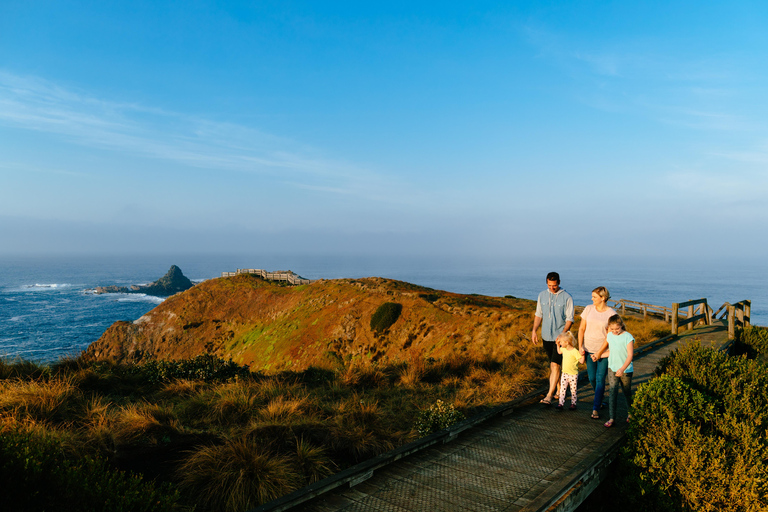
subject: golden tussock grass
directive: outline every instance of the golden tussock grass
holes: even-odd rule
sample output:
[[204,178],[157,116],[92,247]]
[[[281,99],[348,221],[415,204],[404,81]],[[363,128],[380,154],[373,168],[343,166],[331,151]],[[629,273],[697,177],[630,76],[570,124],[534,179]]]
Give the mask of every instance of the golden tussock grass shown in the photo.
[[306,398],[296,399],[288,399],[280,397],[269,402],[266,407],[261,408],[258,412],[258,416],[262,421],[271,422],[278,422],[299,419],[307,413],[309,409],[309,402]]
[[275,455],[265,451],[249,439],[236,439],[217,446],[204,446],[193,452],[179,467],[177,473],[181,490],[193,497],[203,510],[226,511],[247,510],[295,490],[301,485],[301,477],[289,457]]
[[0,412],[7,413],[13,411],[14,416],[40,422],[60,423],[70,421],[72,414],[82,407],[82,395],[70,378],[56,378],[48,380],[26,380],[16,379],[0,383]]
[[113,429],[114,438],[117,443],[131,443],[143,438],[151,442],[179,432],[179,423],[173,411],[166,407],[145,402],[145,403],[132,404],[121,407],[115,414]]

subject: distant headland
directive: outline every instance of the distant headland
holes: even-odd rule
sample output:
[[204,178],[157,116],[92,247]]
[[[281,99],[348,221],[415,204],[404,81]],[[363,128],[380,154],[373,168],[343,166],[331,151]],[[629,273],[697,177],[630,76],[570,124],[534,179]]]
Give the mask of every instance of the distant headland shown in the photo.
[[116,285],[104,286],[99,286],[94,289],[87,290],[97,294],[112,293],[139,293],[156,296],[169,296],[184,291],[193,287],[194,285],[182,272],[178,266],[172,265],[167,273],[159,279],[148,285],[114,286]]

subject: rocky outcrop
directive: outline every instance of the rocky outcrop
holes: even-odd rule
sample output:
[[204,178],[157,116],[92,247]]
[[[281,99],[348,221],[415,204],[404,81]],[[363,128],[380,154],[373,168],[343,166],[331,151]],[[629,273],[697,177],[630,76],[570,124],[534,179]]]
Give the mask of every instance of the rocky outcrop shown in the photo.
[[141,293],[155,296],[166,297],[192,288],[195,285],[184,275],[179,267],[172,265],[169,270],[163,277],[148,285],[133,285],[129,287],[113,286],[99,286],[92,290],[95,294],[112,293]]
[[[182,359],[208,353],[265,371],[300,370],[312,365],[332,364],[341,360],[400,360],[416,357],[440,357],[454,353],[481,356],[510,357],[532,348],[526,337],[532,324],[535,302],[523,299],[454,294],[381,278],[321,280],[306,285],[287,287],[249,274],[207,280],[182,293],[173,296],[134,322],[116,322],[86,350],[87,357],[118,362],[142,362],[153,359]],[[371,319],[378,308],[386,302],[402,305],[401,314],[385,331],[372,330]]]

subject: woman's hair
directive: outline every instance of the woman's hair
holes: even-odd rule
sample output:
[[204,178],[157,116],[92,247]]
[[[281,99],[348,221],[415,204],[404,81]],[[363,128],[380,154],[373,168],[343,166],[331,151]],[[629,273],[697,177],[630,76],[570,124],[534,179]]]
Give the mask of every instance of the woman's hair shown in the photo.
[[626,327],[620,315],[616,314],[609,317],[607,325],[610,327],[612,325],[620,325],[622,329],[622,330],[626,330]]
[[592,293],[596,293],[600,296],[606,301],[610,298],[610,294],[606,287],[602,286],[599,286],[592,291]]
[[562,339],[563,340],[567,340],[568,344],[572,347],[576,348],[576,341],[573,335],[570,331],[567,331],[562,333],[556,338],[556,342],[558,342]]

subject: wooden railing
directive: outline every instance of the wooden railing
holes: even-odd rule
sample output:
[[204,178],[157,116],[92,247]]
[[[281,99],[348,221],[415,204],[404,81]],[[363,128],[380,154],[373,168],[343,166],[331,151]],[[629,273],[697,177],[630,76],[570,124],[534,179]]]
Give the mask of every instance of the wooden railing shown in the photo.
[[269,272],[263,269],[237,269],[236,272],[222,272],[221,277],[230,277],[242,274],[255,274],[266,280],[286,282],[293,285],[310,284],[311,280],[302,278],[290,270],[286,271],[281,271]]
[[729,339],[735,339],[735,332],[737,327],[741,328],[750,326],[751,306],[751,300],[743,300],[732,305],[726,301],[712,316],[713,319],[717,318],[717,315],[723,312],[719,319],[727,318],[728,324],[728,333]]
[[645,319],[650,315],[661,317],[672,324],[672,334],[677,335],[682,326],[691,331],[698,322],[704,325],[712,325],[712,321],[720,315],[720,319],[727,319],[729,339],[734,339],[736,328],[750,326],[751,301],[745,300],[732,304],[725,302],[715,313],[708,304],[706,298],[693,300],[679,303],[673,303],[671,308],[623,299],[606,301],[609,306],[625,315],[627,311],[642,313]]
[[[685,302],[672,304],[672,334],[678,335],[680,327],[687,325],[687,330],[693,329],[698,321],[703,321],[705,325],[711,325],[712,321],[711,308],[708,306],[706,298],[702,298]],[[687,318],[680,320],[680,313],[683,308],[687,308]]]
[[616,310],[621,310],[621,314],[625,315],[627,310],[640,313],[643,313],[643,317],[646,318],[650,314],[656,316],[663,317],[665,321],[669,322],[672,316],[672,312],[671,308],[624,299],[618,300],[608,300],[607,304]]

